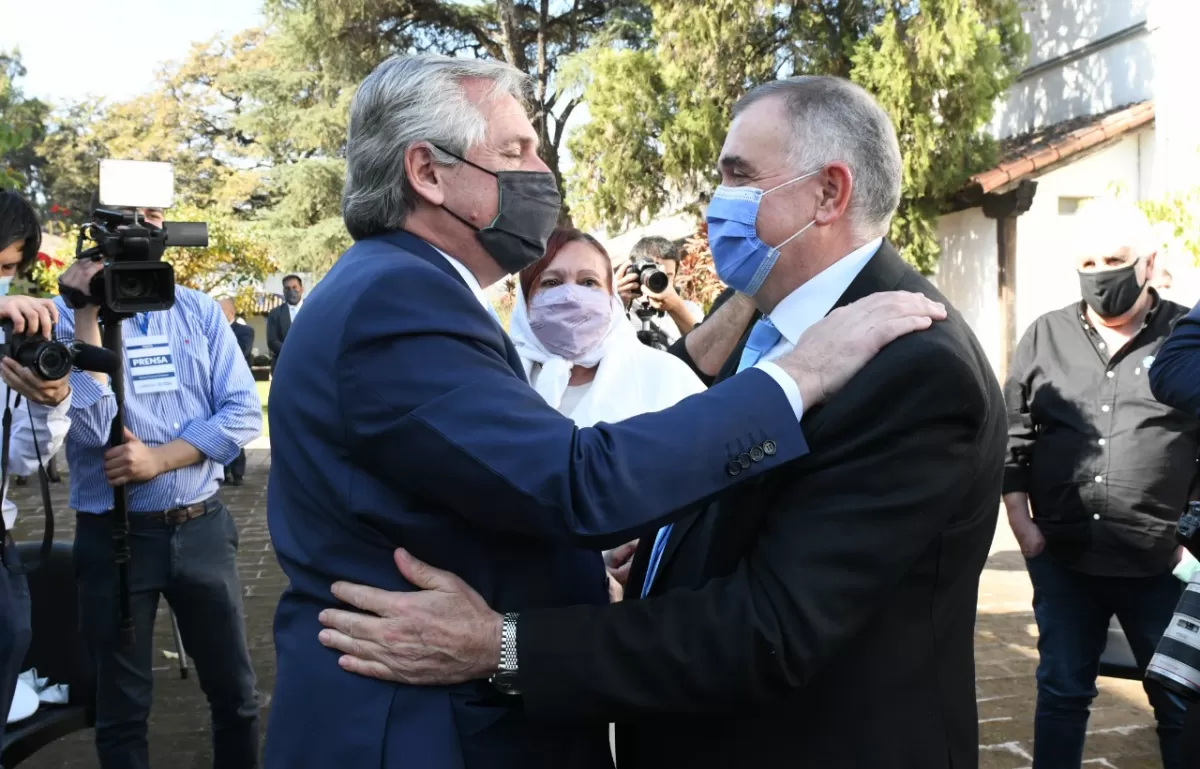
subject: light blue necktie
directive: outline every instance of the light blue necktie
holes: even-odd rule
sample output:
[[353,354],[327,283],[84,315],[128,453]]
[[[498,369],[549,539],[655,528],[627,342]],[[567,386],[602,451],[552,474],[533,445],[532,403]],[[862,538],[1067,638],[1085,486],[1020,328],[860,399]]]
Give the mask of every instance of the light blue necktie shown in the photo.
[[[752,328],[742,353],[737,369],[738,373],[754,365],[782,339],[782,333],[764,316]],[[648,595],[667,544],[673,524],[669,524],[658,531],[653,545],[641,594],[642,599]]]

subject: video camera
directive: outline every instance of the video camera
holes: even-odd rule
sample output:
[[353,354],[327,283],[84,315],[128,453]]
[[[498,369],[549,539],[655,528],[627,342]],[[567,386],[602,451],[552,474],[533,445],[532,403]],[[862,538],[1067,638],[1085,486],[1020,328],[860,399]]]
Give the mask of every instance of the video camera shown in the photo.
[[[105,160],[100,165],[100,195],[103,205],[130,208],[130,211],[96,208],[91,221],[80,227],[76,250],[76,257],[103,261],[104,267],[90,282],[88,294],[60,285],[64,300],[73,308],[96,303],[109,315],[127,316],[142,312],[167,310],[174,305],[174,268],[161,260],[166,247],[206,247],[208,243],[207,223],[166,222],[161,229],[140,220],[137,208],[167,208],[173,203],[173,171],[168,163]],[[85,249],[84,241],[92,241],[96,245]]]

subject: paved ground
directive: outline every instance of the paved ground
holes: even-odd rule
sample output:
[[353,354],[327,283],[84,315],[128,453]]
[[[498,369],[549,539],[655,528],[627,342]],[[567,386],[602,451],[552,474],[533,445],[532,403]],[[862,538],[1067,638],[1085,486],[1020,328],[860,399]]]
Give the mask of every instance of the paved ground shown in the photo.
[[[1030,588],[1021,559],[1006,526],[1002,524],[981,586],[976,650],[982,769],[1014,769],[1031,766],[1032,710],[1034,698],[1033,674],[1036,661],[1036,629],[1030,609]],[[284,583],[269,543],[265,517],[265,491],[269,451],[251,450],[246,486],[222,492],[242,534],[239,561],[244,590],[249,640],[266,709],[275,674],[270,630],[275,603]],[[173,769],[205,769],[210,766],[207,706],[193,674],[187,681],[180,680],[177,663],[163,654],[174,650],[169,624],[161,613],[156,636],[156,701],[150,725],[152,764]],[[1104,679],[1092,718],[1085,767],[1113,769],[1150,769],[1159,767],[1153,724],[1146,699],[1137,683]],[[82,769],[96,766],[89,733],[63,739],[21,766],[30,769]],[[18,539],[33,539],[41,536],[40,506],[31,487],[15,488],[13,496],[23,510],[17,529]],[[53,487],[58,539],[69,539],[73,530],[73,515],[67,510],[65,484]]]

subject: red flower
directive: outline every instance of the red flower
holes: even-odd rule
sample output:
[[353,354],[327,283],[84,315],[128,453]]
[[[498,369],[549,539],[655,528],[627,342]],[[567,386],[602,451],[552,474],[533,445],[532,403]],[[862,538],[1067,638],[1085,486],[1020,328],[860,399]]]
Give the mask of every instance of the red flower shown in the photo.
[[37,255],[37,261],[42,264],[48,267],[52,264],[52,258],[48,255],[43,252],[39,252]]
[[71,212],[68,209],[64,208],[60,208],[59,213],[64,216],[69,216]]
[[50,211],[52,214],[59,213],[60,209],[60,207],[56,204],[55,204],[51,206]]
[[64,266],[64,262],[61,260],[56,258],[52,258],[51,263],[55,268],[60,268]]

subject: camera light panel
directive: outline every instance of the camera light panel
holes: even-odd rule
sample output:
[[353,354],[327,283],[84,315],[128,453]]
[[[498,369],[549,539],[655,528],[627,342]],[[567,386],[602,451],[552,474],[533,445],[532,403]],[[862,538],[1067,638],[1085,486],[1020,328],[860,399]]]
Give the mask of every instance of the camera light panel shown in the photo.
[[174,189],[173,167],[170,163],[107,159],[100,162],[100,203],[107,207],[150,208],[168,209],[173,205]]

